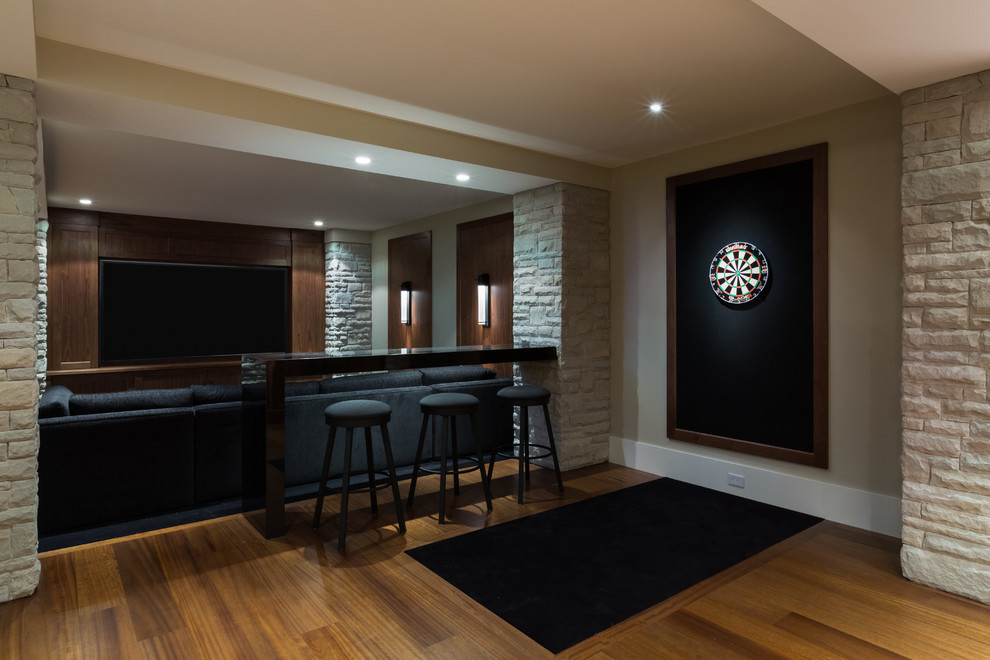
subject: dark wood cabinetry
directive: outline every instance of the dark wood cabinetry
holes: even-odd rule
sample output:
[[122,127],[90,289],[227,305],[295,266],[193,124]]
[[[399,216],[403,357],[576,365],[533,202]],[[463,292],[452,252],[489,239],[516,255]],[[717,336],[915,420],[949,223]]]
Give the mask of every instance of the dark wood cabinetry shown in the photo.
[[324,347],[325,295],[323,232],[287,229],[50,208],[48,248],[49,384],[64,384],[76,391],[106,391],[152,387],[176,387],[198,383],[240,383],[240,363],[238,359],[203,359],[106,366],[99,363],[99,258],[107,258],[206,264],[286,267],[289,272],[289,352],[322,351]]
[[[294,231],[291,247],[290,292],[291,326],[290,330],[291,344],[290,349],[294,352],[318,352],[324,350],[326,343],[325,333],[326,321],[326,298],[325,251],[321,232],[307,232]],[[316,234],[317,241],[300,240]]]
[[98,367],[98,317],[99,269],[98,265],[99,227],[96,214],[76,213],[56,213],[58,209],[51,209],[48,243],[48,365],[50,370],[87,369]]

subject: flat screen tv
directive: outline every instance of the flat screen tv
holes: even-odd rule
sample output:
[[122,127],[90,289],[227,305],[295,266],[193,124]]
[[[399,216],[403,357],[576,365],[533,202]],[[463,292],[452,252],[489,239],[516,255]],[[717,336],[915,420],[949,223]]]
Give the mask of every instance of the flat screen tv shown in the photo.
[[246,353],[285,352],[287,345],[288,274],[286,268],[206,265],[129,261],[100,260],[99,329],[101,363],[241,355]]

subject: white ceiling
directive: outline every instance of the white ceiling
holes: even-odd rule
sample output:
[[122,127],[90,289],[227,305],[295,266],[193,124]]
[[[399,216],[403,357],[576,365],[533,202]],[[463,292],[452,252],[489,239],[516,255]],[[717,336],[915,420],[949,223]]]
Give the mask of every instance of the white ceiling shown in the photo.
[[[443,0],[357,2],[342,0],[33,0],[35,36],[230,82],[361,111],[370,119],[390,118],[414,133],[417,125],[433,127],[436,141],[407,139],[400,148],[368,129],[361,140],[347,139],[331,127],[316,131],[168,102],[169,89],[159,89],[155,100],[88,87],[82,74],[69,83],[48,78],[43,65],[38,70],[49,204],[70,206],[81,195],[91,196],[103,210],[301,227],[321,216],[332,227],[370,230],[468,205],[553,181],[563,158],[585,168],[610,168],[990,67],[990,3],[985,0],[636,0],[502,0],[492,3]],[[442,157],[432,142],[443,141],[447,132],[474,137],[480,155],[491,142],[558,157],[551,167],[527,172],[489,155]],[[24,40],[1,39],[0,70],[24,61]],[[374,156],[369,171],[357,171],[352,159],[362,149]],[[666,105],[661,116],[649,115],[645,106],[656,99]],[[451,176],[467,167],[473,180],[459,185]],[[32,0],[4,0],[22,8]]]

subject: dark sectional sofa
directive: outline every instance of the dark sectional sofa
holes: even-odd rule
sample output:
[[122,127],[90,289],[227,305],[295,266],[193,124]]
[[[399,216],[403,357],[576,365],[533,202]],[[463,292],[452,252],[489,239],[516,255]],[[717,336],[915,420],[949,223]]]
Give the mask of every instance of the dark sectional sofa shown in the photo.
[[[39,458],[39,534],[43,536],[201,507],[262,492],[263,485],[264,443],[264,408],[256,391],[247,394],[240,385],[205,385],[163,390],[140,390],[100,394],[75,394],[63,386],[50,386],[40,400],[39,417],[41,440]],[[498,416],[497,391],[513,383],[480,366],[464,366],[355,375],[286,384],[286,485],[288,494],[303,497],[314,495],[322,466],[328,429],[322,412],[329,404],[348,399],[376,399],[390,404],[393,411],[388,427],[399,476],[410,475],[422,421],[419,400],[435,392],[466,392],[479,397],[478,432],[484,453],[494,447]],[[459,450],[473,453],[474,444],[465,419],[458,420]],[[373,430],[376,469],[384,469],[380,432]],[[352,470],[359,474],[366,468],[365,451],[355,451]],[[330,475],[338,476],[342,469],[342,451],[335,451]],[[440,434],[431,427],[428,444]]]

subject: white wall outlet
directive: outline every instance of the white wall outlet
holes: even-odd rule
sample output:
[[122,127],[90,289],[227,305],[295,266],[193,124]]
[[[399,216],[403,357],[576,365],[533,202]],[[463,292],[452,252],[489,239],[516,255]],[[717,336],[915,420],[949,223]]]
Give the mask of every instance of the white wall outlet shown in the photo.
[[731,473],[727,473],[727,481],[728,485],[740,488],[745,488],[745,477],[742,475]]

